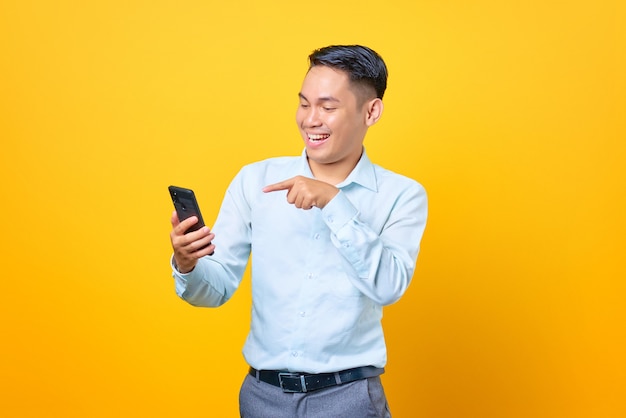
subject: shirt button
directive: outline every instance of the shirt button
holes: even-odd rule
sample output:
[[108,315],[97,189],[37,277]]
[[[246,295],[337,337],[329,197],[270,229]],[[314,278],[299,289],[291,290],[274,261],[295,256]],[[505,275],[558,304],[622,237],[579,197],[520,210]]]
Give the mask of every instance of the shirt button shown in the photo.
[[300,313],[299,311],[299,316],[301,317],[305,317],[306,313],[305,311],[301,311]]
[[313,273],[308,273],[307,276],[308,279],[313,279],[314,276]]
[[294,357],[298,357],[298,352],[296,351],[294,351],[290,354]]
[[314,236],[315,241],[316,240],[319,240],[320,236],[319,232],[318,234],[317,232]]
[[328,222],[332,224],[334,221],[333,217],[331,216],[330,215],[327,219]]

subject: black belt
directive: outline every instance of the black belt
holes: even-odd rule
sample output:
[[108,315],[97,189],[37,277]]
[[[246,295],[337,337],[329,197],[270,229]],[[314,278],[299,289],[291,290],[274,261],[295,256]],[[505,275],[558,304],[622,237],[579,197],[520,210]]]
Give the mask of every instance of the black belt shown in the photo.
[[365,366],[332,373],[311,374],[269,370],[257,370],[251,367],[249,371],[250,375],[261,381],[281,388],[283,392],[292,393],[302,393],[317,390],[358,380],[381,375],[385,369],[372,366]]

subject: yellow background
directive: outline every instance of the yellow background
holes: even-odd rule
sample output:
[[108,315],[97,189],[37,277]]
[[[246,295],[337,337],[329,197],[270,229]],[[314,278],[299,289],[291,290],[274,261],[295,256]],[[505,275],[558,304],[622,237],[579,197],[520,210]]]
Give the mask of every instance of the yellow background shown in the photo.
[[311,49],[335,43],[363,43],[381,52],[391,70],[384,116],[365,141],[374,162],[420,180],[430,193],[430,217],[414,282],[403,300],[384,310],[390,361],[384,382],[395,417],[545,417],[626,417],[626,294],[624,256],[626,245],[625,12],[622,1],[369,1],[75,1],[3,0],[0,4],[1,265],[0,316],[0,415],[10,417],[237,416],[237,393],[246,368],[240,353],[249,321],[249,279],[231,302],[219,309],[195,309],[176,298],[169,269],[169,218],[172,208],[166,189],[170,183],[195,189],[207,221],[213,221],[228,182],[243,164],[271,156],[300,154],[302,147],[294,120],[298,93]]

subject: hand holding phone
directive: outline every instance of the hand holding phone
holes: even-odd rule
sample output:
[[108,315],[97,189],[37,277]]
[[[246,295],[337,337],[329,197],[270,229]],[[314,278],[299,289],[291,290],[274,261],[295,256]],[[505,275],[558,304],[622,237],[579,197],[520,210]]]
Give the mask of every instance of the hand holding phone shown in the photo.
[[[187,234],[198,230],[205,226],[205,224],[201,214],[199,206],[194,193],[191,189],[174,186],[169,186],[169,192],[176,211],[179,222],[181,222],[190,217],[197,216],[198,222],[187,229],[184,233]],[[208,244],[200,248],[195,249],[193,253],[204,249],[211,245],[211,241]],[[175,257],[178,253],[175,246]],[[191,256],[191,252],[187,255]]]

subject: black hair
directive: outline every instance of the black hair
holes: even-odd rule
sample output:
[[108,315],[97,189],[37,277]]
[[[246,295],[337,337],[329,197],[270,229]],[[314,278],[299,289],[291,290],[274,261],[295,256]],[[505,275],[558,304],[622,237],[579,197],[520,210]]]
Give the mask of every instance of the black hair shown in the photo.
[[359,45],[334,45],[318,49],[309,55],[309,69],[317,65],[326,66],[346,72],[349,76],[350,81],[358,85],[363,85],[373,88],[378,98],[382,99],[387,85],[387,79],[388,75],[387,68],[381,56],[370,48]]

